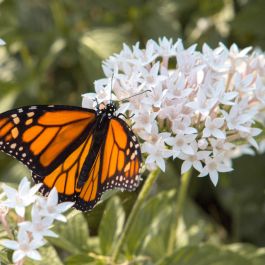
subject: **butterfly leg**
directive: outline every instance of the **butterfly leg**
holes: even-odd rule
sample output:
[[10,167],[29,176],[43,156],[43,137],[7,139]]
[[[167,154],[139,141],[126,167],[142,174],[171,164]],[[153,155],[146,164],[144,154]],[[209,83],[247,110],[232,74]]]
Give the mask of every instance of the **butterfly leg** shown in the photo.
[[136,115],[134,114],[133,114],[129,116],[124,115],[123,113],[119,113],[117,117],[120,117],[121,116],[125,118],[126,119],[130,119]]

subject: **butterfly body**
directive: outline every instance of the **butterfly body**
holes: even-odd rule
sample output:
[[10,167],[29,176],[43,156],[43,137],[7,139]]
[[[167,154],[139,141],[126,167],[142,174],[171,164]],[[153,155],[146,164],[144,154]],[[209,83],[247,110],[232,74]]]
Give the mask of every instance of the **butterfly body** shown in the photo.
[[114,117],[114,114],[116,110],[116,106],[112,103],[111,103],[107,105],[98,105],[96,112],[97,116],[97,118],[93,128],[90,130],[94,131],[95,136],[91,144],[91,148],[89,154],[88,152],[87,157],[81,171],[80,176],[77,183],[77,188],[81,188],[84,184],[86,180],[87,177],[86,177],[96,158],[97,153],[99,152],[102,145],[103,144],[104,136],[108,130],[109,126],[109,123],[110,119]]
[[94,110],[70,106],[43,106],[45,105],[23,107],[0,114],[0,150],[18,159],[32,171],[33,178],[37,183],[41,182],[43,185],[40,191],[46,195],[55,186],[61,201],[75,201],[74,207],[82,211],[91,210],[100,198],[102,193],[107,190],[117,188],[132,191],[139,185],[141,164],[141,153],[139,144],[135,136],[126,122],[115,115],[116,106],[111,103],[106,105],[100,105]]

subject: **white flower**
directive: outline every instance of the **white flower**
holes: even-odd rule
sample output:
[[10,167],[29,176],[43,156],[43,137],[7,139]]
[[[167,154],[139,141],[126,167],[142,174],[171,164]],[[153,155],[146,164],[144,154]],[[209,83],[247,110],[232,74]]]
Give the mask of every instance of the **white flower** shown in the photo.
[[0,46],[5,45],[6,44],[4,40],[0,39]]
[[1,243],[4,246],[10,249],[15,250],[12,257],[13,262],[15,263],[21,260],[26,256],[32,259],[37,260],[41,260],[41,256],[39,252],[36,249],[44,245],[45,241],[41,239],[32,239],[29,233],[27,232],[22,228],[20,228],[18,232],[18,234],[17,241],[11,240],[2,240]]
[[222,73],[227,72],[228,68],[228,65],[226,65],[227,57],[228,57],[228,53],[224,48],[220,46],[215,49],[211,49],[208,45],[204,43],[202,49],[203,54],[204,56],[202,58],[205,64],[207,64],[210,68],[212,70],[216,72]]
[[155,143],[157,144],[152,144],[145,142],[142,147],[142,152],[147,153],[148,153],[148,155],[146,159],[146,163],[149,164],[151,164],[156,163],[156,164],[164,173],[165,169],[165,163],[164,158],[167,158],[171,156],[172,155],[171,151],[166,148],[162,140]]
[[152,40],[148,40],[148,41],[146,44],[146,49],[142,50],[143,49],[139,49],[139,45],[135,46],[134,45],[133,53],[130,54],[130,50],[131,51],[127,45],[125,45],[125,50],[127,50],[129,55],[132,55],[132,58],[130,62],[137,64],[138,64],[139,60],[142,64],[142,66],[144,66],[150,63],[155,60],[158,56],[155,49],[156,49],[156,43]]
[[156,45],[156,48],[158,55],[164,57],[168,57],[168,58],[175,55],[176,53],[176,45],[173,44],[173,40],[172,39],[168,39],[165,37],[161,38],[159,38],[158,43],[158,45]]
[[140,82],[144,84],[145,85],[147,89],[149,89],[156,86],[162,81],[166,79],[166,76],[159,75],[159,63],[155,63],[151,68],[150,70],[145,68],[145,67],[140,68],[139,71],[140,72],[142,76],[140,80]]
[[257,149],[258,151],[259,149],[259,147],[257,141],[253,138],[258,135],[263,131],[261,129],[257,128],[250,128],[250,129],[249,133],[241,132],[239,134],[242,138],[247,140],[250,144],[251,145]]
[[201,150],[205,150],[208,146],[208,141],[206,139],[202,138],[201,139],[200,138],[198,142],[198,146]]
[[[241,50],[234,44],[228,48],[221,42],[217,48],[211,48],[205,43],[201,51],[196,50],[196,43],[186,49],[180,39],[175,42],[164,37],[157,41],[149,40],[144,48],[140,48],[140,42],[131,47],[124,45],[121,52],[113,55],[102,64],[105,77],[95,82],[96,97],[99,102],[110,99],[111,87],[113,93],[112,98],[119,100],[130,97],[127,102],[121,101],[118,111],[132,116],[131,120],[132,128],[139,137],[142,145],[142,151],[146,157],[145,163],[149,169],[153,169],[157,166],[165,171],[165,159],[170,157],[183,159],[182,172],[185,172],[188,168],[193,167],[205,174],[209,174],[215,185],[218,178],[218,172],[222,172],[224,166],[231,170],[232,158],[246,153],[253,154],[253,147],[258,147],[255,137],[259,131],[256,121],[265,126],[265,55],[261,52],[254,52],[250,54],[251,47]],[[84,95],[83,106],[93,106],[92,96]],[[147,90],[148,92],[135,96],[133,95]],[[109,81],[113,75],[113,82]],[[222,155],[222,162],[218,161]],[[198,146],[193,146],[196,141]],[[233,143],[237,141],[237,147]]]
[[97,98],[97,94],[95,93],[87,93],[82,95],[82,105],[84,108],[93,109],[95,106],[96,108],[96,103],[95,99]]
[[[216,99],[216,100],[225,105],[234,105],[235,103],[234,101],[236,97],[238,94],[238,92],[234,91],[230,92],[226,92],[226,86],[225,81],[226,80],[222,79],[217,82],[213,83],[212,81],[208,80],[208,82],[205,79],[205,84],[208,83],[207,95],[210,98]],[[209,85],[210,83],[210,87]]]
[[162,86],[163,85],[159,84],[155,87],[154,86],[152,93],[151,92],[148,96],[143,98],[142,103],[159,108],[160,108],[161,105],[163,101],[163,97],[164,97],[166,91],[164,90],[163,92]]
[[179,156],[180,152],[182,152],[185,154],[190,155],[194,155],[195,153],[193,149],[190,144],[195,140],[196,136],[195,134],[187,135],[179,134],[174,137],[170,137],[165,139],[165,142],[172,147],[173,158],[175,158]]
[[187,87],[186,85],[186,81],[185,76],[181,73],[172,72],[169,76],[165,81],[166,86],[167,88],[165,97],[170,100],[177,98],[179,99],[188,97],[192,92],[192,88]]
[[135,115],[134,120],[135,118],[135,123],[133,127],[135,130],[144,128],[142,129],[146,130],[145,131],[150,133],[152,128],[152,125],[154,122],[157,114],[153,112],[144,111],[140,111]]
[[217,138],[225,139],[226,136],[223,130],[219,129],[224,125],[224,119],[222,118],[218,118],[212,119],[209,117],[207,117],[206,120],[205,124],[205,128],[203,131],[203,137],[208,137],[213,136]]
[[[244,50],[240,50],[236,44],[234,43],[233,43],[229,50],[229,55],[232,59],[237,60],[242,59],[246,59],[247,57],[247,55],[252,48],[253,47],[249,47],[242,49]],[[220,43],[220,44],[223,48],[227,50],[227,49],[224,44]]]
[[206,116],[208,115],[210,111],[217,102],[217,99],[211,98],[213,99],[207,99],[207,98],[204,91],[201,89],[200,89],[195,100],[187,103],[186,105],[191,108],[192,108],[193,111],[198,112],[204,116]]
[[265,86],[260,77],[259,75],[256,80],[256,88],[254,92],[257,99],[261,101],[264,105],[265,103]]
[[236,90],[238,91],[249,92],[255,88],[253,87],[252,86],[252,85],[254,78],[253,74],[250,74],[246,76],[243,76],[237,72],[234,76],[234,85]]
[[142,130],[138,132],[138,135],[143,139],[148,142],[152,144],[155,144],[160,141],[164,142],[164,139],[169,138],[171,134],[168,132],[164,132],[160,133],[159,130],[158,126],[155,122],[154,124],[153,122],[152,127],[150,132],[145,131],[147,130]]
[[209,141],[213,150],[213,151],[217,151],[216,153],[224,151],[230,151],[234,149],[235,147],[235,145],[231,143],[226,141],[226,139],[221,139],[209,138]]
[[23,228],[26,231],[31,232],[34,238],[41,238],[45,236],[53,237],[57,237],[57,234],[50,230],[49,229],[53,222],[53,218],[49,217],[43,217],[36,206],[33,206],[32,209],[31,213],[32,221],[27,221],[19,223],[19,226]]
[[48,217],[59,221],[66,222],[67,220],[65,216],[61,214],[71,208],[74,204],[74,202],[68,202],[58,203],[58,193],[55,187],[50,191],[50,192],[47,198],[43,197],[39,197],[37,202],[38,209],[40,215]]
[[232,130],[236,130],[242,132],[249,132],[250,130],[249,123],[251,123],[253,118],[257,111],[253,110],[245,111],[245,107],[243,106],[246,102],[246,100],[242,101],[243,102],[239,102],[237,105],[233,105],[228,114],[226,111],[222,110],[221,111],[226,121],[226,122],[228,129]]
[[191,120],[189,116],[185,116],[182,118],[180,118],[173,121],[172,130],[175,134],[192,134],[197,133],[197,129],[193,128],[195,127],[190,127],[191,123]]
[[36,200],[36,195],[34,194],[38,191],[42,184],[38,184],[31,188],[30,187],[30,183],[26,177],[24,177],[21,181],[17,190],[4,184],[2,187],[3,187],[4,192],[7,197],[7,200],[2,202],[1,204],[9,208],[14,208],[17,214],[23,217],[24,217],[25,211],[25,207],[26,207],[31,204]]
[[207,157],[205,161],[205,167],[202,169],[200,175],[199,173],[199,177],[203,177],[209,175],[212,182],[215,186],[217,185],[219,174],[218,176],[218,172],[228,172],[233,170],[232,168],[228,166],[223,163],[223,159],[222,155],[217,155],[213,157]]
[[203,170],[202,161],[203,161],[212,153],[209,151],[198,151],[198,145],[196,141],[195,141],[191,143],[191,147],[193,148],[194,153],[193,155],[189,155],[182,153],[181,153],[177,156],[184,161],[182,164],[181,170],[181,174],[185,173],[186,172],[192,167],[194,167],[197,171],[201,172]]

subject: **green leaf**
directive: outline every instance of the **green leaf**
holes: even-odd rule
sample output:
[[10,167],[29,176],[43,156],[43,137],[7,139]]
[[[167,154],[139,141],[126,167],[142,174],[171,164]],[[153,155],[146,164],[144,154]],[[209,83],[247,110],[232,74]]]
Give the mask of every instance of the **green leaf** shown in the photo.
[[255,246],[248,244],[244,244],[236,243],[226,246],[224,246],[224,248],[236,253],[237,253],[251,260],[253,265],[264,265],[265,263],[265,247],[261,248],[256,248]]
[[73,255],[67,258],[65,262],[66,265],[87,265],[94,261],[94,259],[85,254],[76,254],[78,255]]
[[10,264],[10,260],[12,256],[11,253],[11,251],[1,246],[0,247],[0,264],[2,265],[6,265]]
[[[169,223],[170,219],[169,217],[171,212],[170,203],[174,195],[174,190],[172,191],[162,192],[150,199],[143,205],[136,218],[134,223],[131,228],[128,234],[126,242],[126,254],[130,256],[143,252],[143,250],[150,240],[157,232],[162,223],[163,227],[167,230],[169,227]],[[164,252],[164,240],[167,240],[168,233],[166,232],[164,234],[160,234],[161,241],[157,243],[157,251],[161,251]]]
[[67,223],[57,223],[57,224],[53,230],[55,230],[53,231],[59,235],[59,237],[57,238],[49,238],[49,242],[50,242],[56,246],[61,248],[73,254],[77,254],[83,251],[87,251],[89,247],[88,244],[89,233],[87,224],[85,219],[81,213],[78,213],[73,217],[69,219]]
[[99,229],[100,245],[103,254],[111,254],[116,241],[120,234],[122,230],[124,224],[125,218],[125,214],[123,209],[121,205],[120,199],[116,196],[109,201],[107,205],[101,221]]
[[188,265],[192,264],[201,265],[209,264],[214,265],[257,265],[265,264],[264,256],[261,261],[260,257],[250,256],[241,253],[236,251],[232,251],[227,248],[220,247],[216,246],[206,245],[200,246],[190,246],[184,247],[178,250],[170,256],[166,257],[159,261],[156,265],[166,265],[170,264],[179,265]]

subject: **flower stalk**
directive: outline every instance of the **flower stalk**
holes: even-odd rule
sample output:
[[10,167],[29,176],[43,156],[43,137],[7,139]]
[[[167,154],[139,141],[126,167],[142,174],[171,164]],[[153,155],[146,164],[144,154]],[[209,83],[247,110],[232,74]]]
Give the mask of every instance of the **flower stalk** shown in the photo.
[[143,186],[135,203],[130,214],[120,237],[113,252],[112,259],[113,263],[114,263],[118,260],[119,254],[120,254],[122,250],[122,246],[123,246],[129,231],[141,207],[150,191],[160,172],[160,170],[156,169],[149,174]]
[[177,232],[180,218],[181,218],[183,212],[183,208],[187,197],[187,193],[192,173],[192,172],[191,168],[190,170],[181,175],[179,190],[177,195],[177,199],[175,207],[175,211],[174,215],[175,215],[173,222],[172,221],[171,231],[168,243],[168,249],[167,254],[170,255],[172,254],[174,250],[177,243]]

